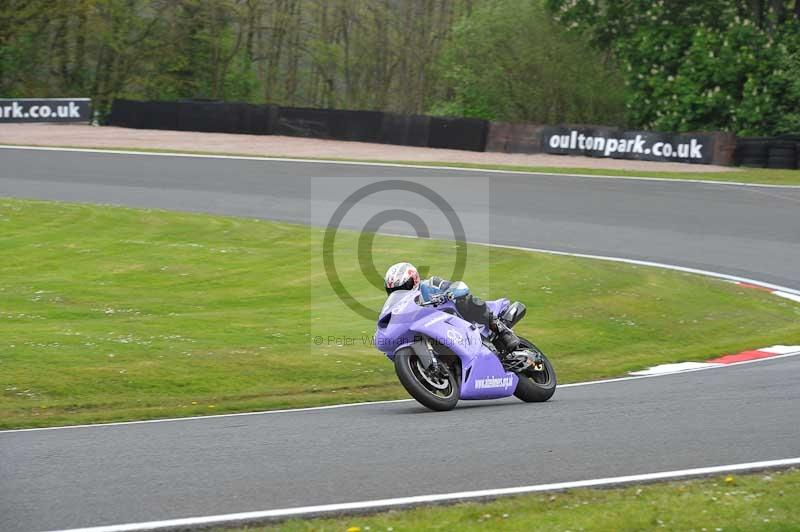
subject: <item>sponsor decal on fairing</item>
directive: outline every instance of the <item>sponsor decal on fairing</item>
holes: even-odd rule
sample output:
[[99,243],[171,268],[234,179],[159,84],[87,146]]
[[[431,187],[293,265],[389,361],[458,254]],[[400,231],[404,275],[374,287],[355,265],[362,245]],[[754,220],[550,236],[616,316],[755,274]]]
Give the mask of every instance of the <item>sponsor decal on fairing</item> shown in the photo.
[[509,376],[504,377],[488,377],[481,379],[475,379],[475,390],[488,389],[497,389],[501,388],[506,389],[512,386],[513,382],[513,378]]

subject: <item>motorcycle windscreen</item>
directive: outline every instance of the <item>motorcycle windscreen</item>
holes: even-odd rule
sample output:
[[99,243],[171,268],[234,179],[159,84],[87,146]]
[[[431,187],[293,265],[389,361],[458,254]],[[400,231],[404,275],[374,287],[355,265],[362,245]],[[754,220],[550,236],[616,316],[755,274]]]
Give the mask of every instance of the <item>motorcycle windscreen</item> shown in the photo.
[[401,303],[404,299],[412,294],[412,291],[403,290],[399,290],[389,294],[380,312],[379,316],[382,317],[391,312],[395,307],[399,307]]

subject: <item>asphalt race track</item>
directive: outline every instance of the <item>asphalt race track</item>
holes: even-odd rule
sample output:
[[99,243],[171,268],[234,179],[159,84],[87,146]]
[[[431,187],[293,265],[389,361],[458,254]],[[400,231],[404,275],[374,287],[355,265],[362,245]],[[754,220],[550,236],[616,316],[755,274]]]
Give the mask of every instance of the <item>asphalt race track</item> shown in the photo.
[[[660,181],[595,179],[554,175],[528,176],[376,166],[91,153],[0,149],[0,197],[34,198],[195,211],[325,225],[329,217],[316,218],[313,199],[324,195],[326,177],[336,186],[337,179],[356,177],[371,179],[403,178],[427,182],[434,180],[446,183],[449,201],[460,211],[469,209],[475,190],[483,190],[485,181],[490,178],[489,228],[468,236],[470,240],[655,261],[749,277],[799,289],[800,285],[800,188],[769,188]],[[449,227],[432,228],[434,236],[452,237]],[[483,203],[476,203],[477,218],[487,218]]]
[[[397,402],[323,410],[35,431],[0,432],[0,531],[30,531],[119,524],[218,514],[609,477],[800,456],[800,356],[670,376],[560,388],[551,403],[527,406],[514,400],[469,404],[445,415],[426,412],[414,402]],[[311,193],[338,177],[395,178],[444,182],[452,192],[447,199],[469,211],[475,187],[490,182],[489,222],[467,233],[475,241],[647,260],[738,275],[800,290],[800,189],[540,175],[530,176],[373,166],[0,149],[0,197],[56,199],[230,214],[325,225]],[[433,235],[450,236],[445,227],[432,226]]]
[[326,410],[183,421],[0,434],[0,527],[4,530],[39,530],[155,520],[245,511],[587,479],[800,456],[799,357],[748,365],[630,381],[563,388],[551,402],[530,406],[515,400],[467,404],[445,415],[423,411],[414,401]]

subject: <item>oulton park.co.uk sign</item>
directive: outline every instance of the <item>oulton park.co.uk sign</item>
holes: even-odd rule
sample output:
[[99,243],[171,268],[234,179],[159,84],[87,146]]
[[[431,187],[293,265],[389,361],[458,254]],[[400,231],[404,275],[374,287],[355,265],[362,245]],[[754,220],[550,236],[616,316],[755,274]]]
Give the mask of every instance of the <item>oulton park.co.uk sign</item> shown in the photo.
[[0,99],[0,123],[60,122],[89,122],[91,118],[91,100],[87,98],[69,98],[35,99],[21,98],[17,99]]
[[604,128],[572,128],[548,127],[543,129],[541,141],[542,150],[546,153],[654,161],[711,164],[713,148],[713,139],[711,135],[701,134],[672,134],[637,131],[623,131]]

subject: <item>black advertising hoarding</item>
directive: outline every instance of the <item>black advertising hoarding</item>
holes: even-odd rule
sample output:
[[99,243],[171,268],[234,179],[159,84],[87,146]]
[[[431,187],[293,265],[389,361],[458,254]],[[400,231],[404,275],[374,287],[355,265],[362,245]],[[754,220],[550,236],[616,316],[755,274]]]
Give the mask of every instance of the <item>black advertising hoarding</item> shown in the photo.
[[89,122],[91,118],[91,100],[87,98],[71,98],[33,99],[20,98],[16,99],[0,99],[0,123],[62,122]]
[[711,164],[713,156],[713,136],[708,134],[677,134],[636,131],[625,131],[612,128],[570,127],[545,127],[542,131],[542,152],[554,154],[573,155],[665,162],[677,162],[701,164]]

